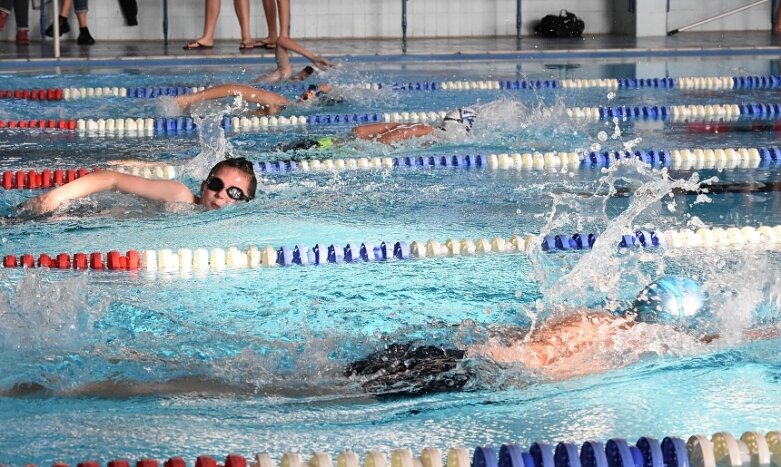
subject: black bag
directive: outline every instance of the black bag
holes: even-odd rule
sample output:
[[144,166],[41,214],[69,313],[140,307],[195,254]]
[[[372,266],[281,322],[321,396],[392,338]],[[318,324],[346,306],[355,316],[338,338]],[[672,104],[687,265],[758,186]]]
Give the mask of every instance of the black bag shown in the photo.
[[585,27],[585,23],[573,13],[563,8],[558,15],[546,15],[535,28],[535,33],[539,36],[556,38],[557,37],[581,37]]

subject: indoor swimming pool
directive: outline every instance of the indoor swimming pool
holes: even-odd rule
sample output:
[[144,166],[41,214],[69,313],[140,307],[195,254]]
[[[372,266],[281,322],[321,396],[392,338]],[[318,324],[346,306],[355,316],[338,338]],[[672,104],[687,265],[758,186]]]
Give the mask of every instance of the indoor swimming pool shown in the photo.
[[[114,270],[10,266],[0,269],[0,465],[181,457],[270,454],[275,460],[290,452],[358,453],[462,447],[549,442],[676,436],[780,429],[781,360],[777,333],[747,339],[747,330],[774,330],[781,310],[781,188],[781,102],[775,62],[742,56],[731,60],[588,61],[570,63],[496,61],[420,61],[348,62],[306,81],[272,88],[293,98],[310,83],[329,82],[344,101],[328,106],[297,103],[273,119],[256,119],[231,98],[200,106],[191,114],[174,115],[169,95],[226,82],[247,82],[258,74],[242,67],[94,69],[5,73],[0,104],[0,220],[3,258],[65,254],[75,264],[75,253],[139,252],[138,268]],[[397,343],[461,350],[518,339],[526,330],[592,310],[626,311],[643,287],[665,274],[685,275],[701,284],[709,296],[707,333],[720,336],[708,344],[670,327],[636,326],[575,364],[577,376],[555,377],[519,363],[503,363],[469,352],[453,371],[468,378],[461,390],[408,395],[406,383],[367,393],[367,378],[344,371],[349,364]],[[50,215],[34,216],[17,208],[41,190],[17,187],[17,173],[29,185],[28,170],[101,169],[133,170],[128,160],[153,164],[134,169],[143,176],[168,168],[194,192],[217,160],[242,156],[256,163],[258,194],[254,201],[214,211],[146,202],[122,193],[102,193],[72,202]],[[350,139],[352,126],[373,121],[439,121],[445,111],[470,107],[478,114],[470,133],[416,139],[391,145]],[[285,152],[286,143],[327,138],[333,146]],[[67,99],[30,98],[39,89],[66,89]],[[574,234],[598,238],[592,249],[578,249]],[[641,245],[652,234],[662,243]]]

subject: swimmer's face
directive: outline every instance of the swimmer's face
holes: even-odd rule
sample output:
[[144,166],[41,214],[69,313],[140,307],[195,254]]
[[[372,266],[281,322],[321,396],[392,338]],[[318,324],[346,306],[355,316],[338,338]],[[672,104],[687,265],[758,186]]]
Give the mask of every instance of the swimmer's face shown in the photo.
[[299,97],[298,101],[301,102],[314,102],[318,100],[319,100],[316,90],[310,89],[308,90],[307,90]]
[[[236,168],[227,166],[219,169],[211,176],[209,180],[202,182],[201,189],[200,204],[209,209],[219,209],[228,205],[240,202],[244,202],[244,200],[231,197],[228,192],[238,193],[234,188],[238,188],[245,197],[249,194],[250,176]],[[219,190],[214,189],[220,185],[222,185]]]

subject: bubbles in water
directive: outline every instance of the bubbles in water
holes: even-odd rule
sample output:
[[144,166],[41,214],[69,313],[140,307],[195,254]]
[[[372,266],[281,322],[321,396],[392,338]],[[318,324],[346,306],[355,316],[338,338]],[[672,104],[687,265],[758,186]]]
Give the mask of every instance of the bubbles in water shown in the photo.
[[597,136],[598,140],[602,142],[603,142],[607,141],[608,137],[607,133],[604,131],[600,131]]

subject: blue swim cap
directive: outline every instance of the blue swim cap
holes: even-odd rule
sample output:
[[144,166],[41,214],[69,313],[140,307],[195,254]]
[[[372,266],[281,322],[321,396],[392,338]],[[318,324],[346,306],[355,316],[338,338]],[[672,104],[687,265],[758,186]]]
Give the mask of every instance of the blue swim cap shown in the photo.
[[633,310],[636,314],[636,320],[641,322],[674,324],[684,321],[691,321],[694,316],[703,311],[706,301],[706,297],[702,288],[698,283],[687,277],[669,275],[664,276],[645,287],[640,293],[634,303]]

